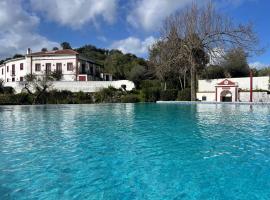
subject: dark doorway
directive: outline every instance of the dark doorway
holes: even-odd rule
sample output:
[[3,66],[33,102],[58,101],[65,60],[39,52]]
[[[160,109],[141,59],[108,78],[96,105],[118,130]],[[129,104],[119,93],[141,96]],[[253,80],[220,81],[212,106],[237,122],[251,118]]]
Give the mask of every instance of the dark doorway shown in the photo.
[[224,91],[222,91],[220,95],[220,101],[223,102],[232,102],[232,93],[230,91],[226,90]]

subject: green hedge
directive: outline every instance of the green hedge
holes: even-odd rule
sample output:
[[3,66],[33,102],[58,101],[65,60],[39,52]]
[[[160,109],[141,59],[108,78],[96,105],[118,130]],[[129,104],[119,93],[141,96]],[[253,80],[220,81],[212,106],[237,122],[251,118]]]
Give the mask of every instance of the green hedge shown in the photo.
[[1,87],[0,90],[0,94],[14,94],[14,92],[15,92],[13,88],[8,86],[9,87]]
[[177,100],[180,101],[191,101],[191,92],[190,88],[186,88],[178,92],[178,95]]
[[94,102],[97,103],[110,103],[121,102],[121,97],[124,92],[121,90],[116,89],[112,87],[108,87],[110,88],[105,88],[94,94]]
[[159,100],[160,98],[160,92],[161,92],[159,87],[150,87],[148,88],[143,88],[142,91],[143,100],[146,102],[155,102]]
[[121,98],[121,102],[124,103],[136,103],[140,101],[140,99],[138,95],[134,94],[126,94],[128,95],[123,95]]
[[179,90],[174,89],[171,89],[167,90],[161,91],[160,96],[160,100],[165,101],[175,101],[177,99],[178,91]]
[[32,97],[30,95],[23,93],[19,93],[21,94],[1,94],[0,97],[0,105],[27,105],[32,104]]

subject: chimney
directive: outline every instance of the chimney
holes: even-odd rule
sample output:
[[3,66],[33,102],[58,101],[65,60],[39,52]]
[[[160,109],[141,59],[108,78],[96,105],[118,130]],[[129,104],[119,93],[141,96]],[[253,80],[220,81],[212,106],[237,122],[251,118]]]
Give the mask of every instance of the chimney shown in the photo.
[[27,55],[31,54],[32,52],[32,51],[29,47],[27,50]]

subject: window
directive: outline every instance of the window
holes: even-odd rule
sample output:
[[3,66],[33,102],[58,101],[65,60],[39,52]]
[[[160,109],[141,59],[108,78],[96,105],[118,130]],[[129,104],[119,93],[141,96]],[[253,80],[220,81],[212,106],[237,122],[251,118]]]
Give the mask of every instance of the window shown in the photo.
[[202,101],[206,101],[207,99],[207,97],[206,96],[202,96]]
[[35,63],[35,71],[41,71],[41,66],[38,62],[36,65]]
[[9,82],[9,79],[7,77],[7,82]]
[[67,63],[67,71],[73,71],[73,63]]
[[61,72],[62,70],[62,63],[56,63],[56,71],[57,71]]
[[22,62],[20,65],[20,70],[23,70],[24,66]]
[[4,75],[4,68],[2,68],[2,75]]
[[7,72],[9,72],[9,66],[7,66]]
[[46,63],[46,74],[50,74],[51,72],[51,63]]
[[22,77],[20,77],[20,82],[23,82],[24,80],[24,78]]
[[13,63],[12,68],[12,76],[15,76],[15,65]]
[[12,78],[12,82],[15,82],[15,78]]

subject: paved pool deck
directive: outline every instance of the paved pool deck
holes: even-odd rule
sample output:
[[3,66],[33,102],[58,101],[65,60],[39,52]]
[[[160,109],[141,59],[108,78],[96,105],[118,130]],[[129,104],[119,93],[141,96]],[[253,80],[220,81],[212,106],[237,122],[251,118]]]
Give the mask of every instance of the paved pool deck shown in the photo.
[[158,101],[155,103],[162,104],[223,104],[240,105],[263,105],[270,106],[270,102],[209,102],[193,101]]

